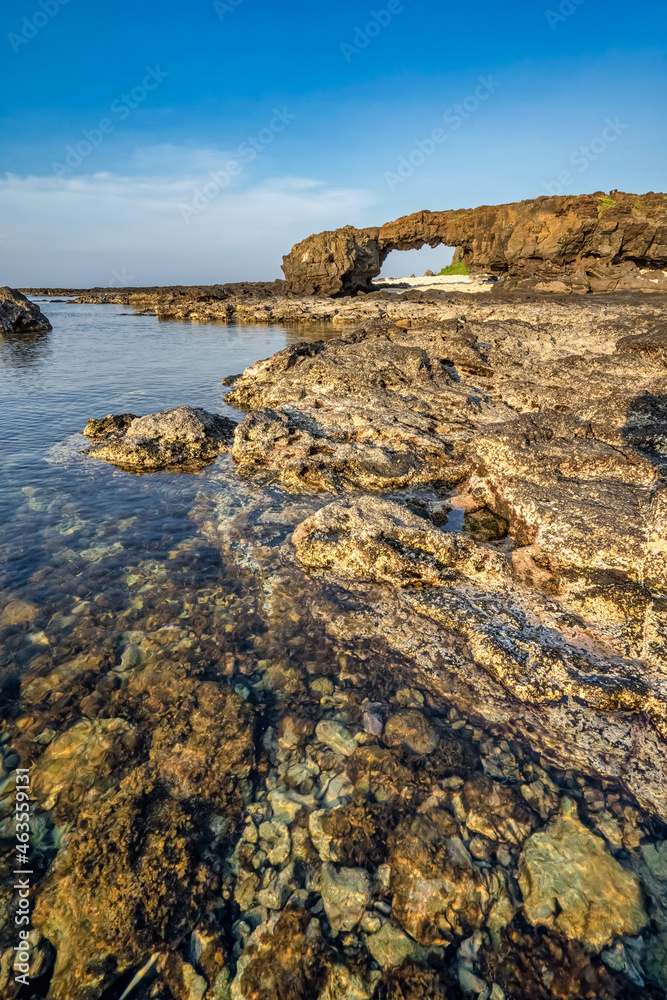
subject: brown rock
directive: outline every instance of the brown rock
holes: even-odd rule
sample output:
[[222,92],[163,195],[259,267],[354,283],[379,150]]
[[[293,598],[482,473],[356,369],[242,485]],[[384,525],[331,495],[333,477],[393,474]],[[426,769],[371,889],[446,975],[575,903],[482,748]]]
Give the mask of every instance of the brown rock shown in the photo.
[[11,625],[24,624],[32,622],[40,610],[33,604],[19,600],[9,601],[0,612],[0,627]]
[[369,290],[390,251],[417,249],[427,244],[433,247],[443,244],[456,247],[455,260],[464,260],[471,274],[487,274],[507,279],[515,287],[528,287],[557,292],[580,292],[629,289],[652,291],[667,288],[662,269],[667,268],[667,201],[662,194],[649,193],[641,196],[616,191],[579,196],[543,197],[514,204],[437,212],[420,211],[379,227],[359,230],[350,226],[308,237],[284,257],[283,269],[291,291],[298,294],[349,295],[361,289]]
[[398,745],[405,744],[416,753],[428,755],[435,750],[439,742],[439,736],[437,731],[423,714],[415,709],[408,709],[390,716],[386,723],[384,735],[385,741],[391,745]]

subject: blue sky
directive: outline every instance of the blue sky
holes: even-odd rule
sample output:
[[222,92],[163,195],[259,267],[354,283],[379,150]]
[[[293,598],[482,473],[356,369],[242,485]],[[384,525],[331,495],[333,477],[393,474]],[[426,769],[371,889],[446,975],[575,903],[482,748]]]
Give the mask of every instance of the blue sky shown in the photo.
[[[0,12],[0,285],[160,284],[272,279],[280,275],[281,255],[309,233],[348,224],[373,226],[415,210],[468,207],[561,192],[666,190],[667,7],[662,0],[648,0],[635,12],[627,3],[593,0],[504,4],[482,0],[469,7],[401,0],[323,5],[242,0],[138,3],[125,0],[12,0]],[[413,258],[405,254],[405,270],[413,270]]]

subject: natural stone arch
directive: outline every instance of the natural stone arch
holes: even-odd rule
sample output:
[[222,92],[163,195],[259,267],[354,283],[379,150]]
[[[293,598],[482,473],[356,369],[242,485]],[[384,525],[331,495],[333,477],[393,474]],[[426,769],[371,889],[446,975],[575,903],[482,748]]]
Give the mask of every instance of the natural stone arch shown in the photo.
[[[290,290],[295,294],[350,295],[360,290],[370,291],[389,252],[444,244],[456,247],[455,260],[464,260],[471,274],[486,274],[507,279],[507,287],[528,287],[540,290],[588,292],[622,289],[667,290],[667,281],[661,269],[667,268],[667,195],[651,193],[639,196],[615,191],[582,196],[544,197],[520,203],[441,212],[419,212],[375,228],[359,229],[350,226],[308,237],[283,258],[283,268]],[[642,277],[641,267],[654,269],[651,278]]]

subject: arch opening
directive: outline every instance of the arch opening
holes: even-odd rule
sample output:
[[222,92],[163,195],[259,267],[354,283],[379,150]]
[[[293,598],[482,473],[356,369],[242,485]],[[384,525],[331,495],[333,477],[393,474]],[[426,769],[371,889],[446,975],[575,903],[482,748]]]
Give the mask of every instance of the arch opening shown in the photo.
[[393,250],[389,252],[383,264],[379,278],[385,280],[389,278],[399,279],[414,276],[418,278],[424,276],[426,271],[430,270],[437,276],[442,269],[451,265],[455,252],[455,247],[441,245],[432,248],[427,244],[419,249],[403,250]]

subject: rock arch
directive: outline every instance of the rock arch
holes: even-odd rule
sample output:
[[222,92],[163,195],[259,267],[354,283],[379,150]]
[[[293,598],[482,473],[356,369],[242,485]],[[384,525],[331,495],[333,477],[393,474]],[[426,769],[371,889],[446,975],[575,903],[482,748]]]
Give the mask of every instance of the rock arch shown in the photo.
[[[455,260],[465,260],[471,274],[485,274],[506,279],[506,287],[526,287],[540,290],[581,292],[632,289],[667,291],[667,280],[662,270],[667,268],[667,195],[651,193],[640,196],[614,191],[609,195],[599,192],[591,195],[547,197],[505,205],[439,212],[421,211],[375,228],[359,229],[349,226],[308,237],[283,258],[283,269],[290,291],[296,294],[347,295],[370,290],[389,252],[443,244],[456,247]],[[641,273],[645,268],[653,272],[649,277]]]

